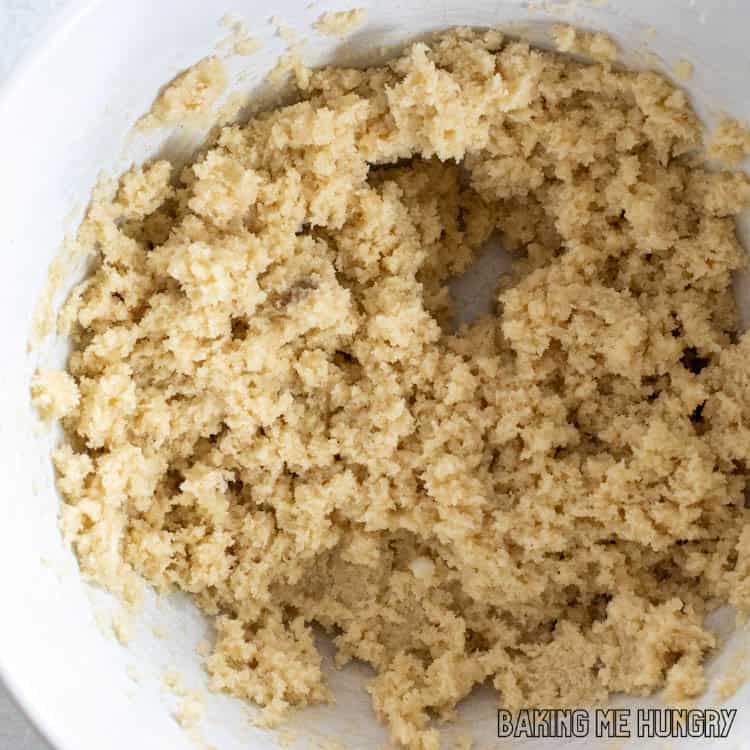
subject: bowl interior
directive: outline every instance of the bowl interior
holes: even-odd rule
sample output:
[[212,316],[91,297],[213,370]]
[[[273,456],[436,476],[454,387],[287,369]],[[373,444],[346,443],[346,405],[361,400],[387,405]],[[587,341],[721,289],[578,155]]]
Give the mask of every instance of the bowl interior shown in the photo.
[[[59,750],[154,748],[193,748],[197,739],[180,729],[170,714],[177,699],[161,687],[164,671],[178,671],[187,687],[200,689],[205,682],[194,648],[210,634],[206,623],[185,596],[159,600],[150,595],[129,647],[124,649],[105,631],[119,605],[106,594],[81,582],[72,553],[62,544],[56,525],[57,499],[48,452],[60,435],[40,426],[29,405],[28,384],[35,367],[62,364],[66,345],[52,338],[30,351],[27,347],[36,300],[48,286],[47,271],[65,233],[74,230],[100,172],[113,175],[153,154],[185,159],[197,142],[181,132],[134,135],[130,130],[164,82],[208,53],[229,33],[218,22],[228,12],[247,22],[250,32],[266,43],[256,56],[228,60],[234,90],[248,96],[264,89],[263,79],[285,47],[269,20],[274,13],[308,39],[302,56],[309,63],[374,59],[379,50],[452,25],[502,26],[547,45],[549,25],[562,21],[608,31],[620,44],[628,64],[669,69],[680,57],[692,61],[696,73],[688,87],[700,114],[710,122],[720,109],[750,120],[747,74],[750,61],[744,24],[726,21],[750,17],[744,0],[707,4],[674,0],[612,0],[608,2],[548,3],[544,9],[519,0],[440,0],[366,0],[356,5],[368,8],[367,24],[344,42],[312,33],[311,25],[323,11],[352,8],[342,2],[323,8],[303,0],[278,0],[273,8],[248,0],[97,1],[74,4],[15,76],[0,99],[0,140],[6,147],[0,247],[9,282],[0,298],[4,360],[0,393],[0,444],[5,482],[0,568],[4,577],[4,615],[0,620],[0,673],[27,711]],[[307,747],[311,739],[340,739],[351,750],[386,746],[388,736],[375,720],[364,685],[372,672],[357,663],[338,673],[331,668],[330,648],[323,642],[338,706],[308,709],[294,718],[285,740],[295,747]],[[250,725],[252,710],[229,697],[210,695],[200,732],[207,745],[227,750],[276,747],[274,734]],[[462,706],[460,722],[446,734],[473,733],[480,747],[496,744],[495,696],[481,689]],[[748,633],[733,630],[731,613],[719,613],[715,624],[726,644],[711,661],[709,676],[728,670],[743,651]],[[73,266],[52,286],[55,306],[84,269]],[[746,324],[750,318],[750,278],[736,280]],[[732,735],[738,748],[750,728],[750,717],[739,712]],[[517,740],[502,747],[547,748],[556,740]],[[727,706],[750,705],[750,687],[742,687]],[[622,706],[657,705],[649,701],[621,701]],[[620,747],[640,747],[649,743],[635,738]],[[709,693],[698,705],[713,706],[716,697]],[[688,747],[689,740],[672,740],[672,748]],[[576,747],[600,746],[594,737]],[[643,55],[651,47],[660,61]]]

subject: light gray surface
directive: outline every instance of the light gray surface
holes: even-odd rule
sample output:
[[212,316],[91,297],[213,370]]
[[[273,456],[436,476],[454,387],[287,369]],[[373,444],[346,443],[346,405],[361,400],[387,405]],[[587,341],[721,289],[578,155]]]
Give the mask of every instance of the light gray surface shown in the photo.
[[[0,0],[0,87],[18,59],[35,37],[50,21],[51,16],[65,4],[68,0]],[[0,683],[0,750],[51,750],[50,746],[41,739]]]

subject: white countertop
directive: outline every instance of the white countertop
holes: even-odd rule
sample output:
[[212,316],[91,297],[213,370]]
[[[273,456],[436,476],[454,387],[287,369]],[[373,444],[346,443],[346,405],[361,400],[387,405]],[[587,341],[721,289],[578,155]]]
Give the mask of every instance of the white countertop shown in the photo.
[[[11,69],[36,35],[48,24],[54,13],[66,4],[67,0],[0,0],[0,87]],[[0,685],[0,749],[5,750],[51,750],[49,746],[41,737],[20,711],[1,683]]]

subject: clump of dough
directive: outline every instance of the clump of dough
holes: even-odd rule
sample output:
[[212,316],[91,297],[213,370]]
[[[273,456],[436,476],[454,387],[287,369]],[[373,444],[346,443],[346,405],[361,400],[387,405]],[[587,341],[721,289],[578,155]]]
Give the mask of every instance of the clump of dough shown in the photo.
[[187,122],[197,124],[202,122],[214,104],[227,89],[227,75],[221,60],[213,55],[203,59],[178,75],[164,87],[152,106],[150,112],[139,120],[138,127],[145,129],[177,125]]
[[68,372],[52,369],[41,369],[36,372],[31,385],[32,400],[42,418],[46,420],[60,419],[69,415],[75,410],[79,402],[79,391],[75,380]]
[[163,160],[138,168],[132,169],[121,177],[115,203],[117,210],[125,218],[132,220],[140,220],[151,214],[169,198],[174,194],[170,184],[172,169],[172,165],[168,162]]
[[708,156],[719,160],[731,166],[738,166],[750,153],[750,128],[747,124],[724,114],[712,134],[708,144]]
[[321,15],[319,19],[315,22],[314,27],[321,34],[343,38],[350,34],[359,28],[364,24],[366,17],[366,10],[358,8],[344,11],[334,12],[327,12]]
[[[704,690],[703,661],[716,642],[704,618],[721,601],[750,613],[750,524],[744,494],[750,472],[750,337],[740,334],[730,277],[746,263],[734,216],[750,203],[750,186],[745,175],[710,171],[695,159],[703,131],[683,92],[659,75],[590,64],[489,33],[457,29],[371,70],[331,68],[305,72],[296,102],[224,128],[194,163],[173,176],[162,163],[137,168],[93,202],[80,237],[99,252],[98,264],[64,307],[73,350],[67,368],[81,396],[64,423],[68,440],[55,452],[64,528],[85,573],[127,597],[140,577],[161,591],[185,590],[215,623],[216,640],[205,661],[213,687],[267,707],[266,722],[279,722],[292,707],[330,700],[311,626],[316,623],[333,634],[338,663],[362,659],[377,672],[367,689],[395,741],[413,750],[436,750],[440,739],[431,717],[448,717],[476,685],[491,683],[508,709],[588,705],[617,692],[685,699]],[[494,231],[514,257],[514,270],[500,281],[495,312],[454,331],[450,280],[466,271]]]

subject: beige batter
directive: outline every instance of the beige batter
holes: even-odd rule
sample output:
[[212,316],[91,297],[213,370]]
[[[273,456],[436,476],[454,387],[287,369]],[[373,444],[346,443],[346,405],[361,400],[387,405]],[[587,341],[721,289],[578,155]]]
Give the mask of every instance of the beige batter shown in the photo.
[[[646,695],[664,687],[668,699],[686,699],[704,690],[703,659],[716,641],[703,625],[705,614],[723,601],[750,612],[750,525],[743,492],[750,472],[750,337],[740,337],[729,275],[745,263],[733,216],[750,203],[750,185],[744,173],[706,172],[700,156],[702,129],[684,94],[659,75],[614,69],[606,39],[557,33],[566,50],[582,41],[605,62],[590,64],[486,33],[457,30],[373,70],[324,69],[299,76],[299,102],[223,129],[192,166],[178,172],[162,161],[126,173],[116,194],[94,199],[80,239],[99,253],[99,265],[68,301],[60,318],[74,345],[67,374],[39,373],[34,392],[46,415],[62,417],[67,440],[54,456],[64,501],[61,522],[86,575],[133,600],[142,578],[161,590],[185,590],[216,623],[217,641],[205,661],[213,687],[266,706],[268,721],[280,720],[290,708],[329,699],[311,629],[316,622],[333,635],[340,665],[353,657],[372,664],[377,674],[368,687],[376,711],[397,740],[413,750],[435,750],[439,739],[429,717],[447,717],[474,686],[489,680],[506,708],[579,706],[605,700],[612,691]],[[454,333],[448,280],[466,270],[494,230],[515,259],[515,271],[502,281],[496,312]],[[224,84],[210,79],[210,60],[199,73],[203,100]],[[730,156],[743,146],[732,129]]]

